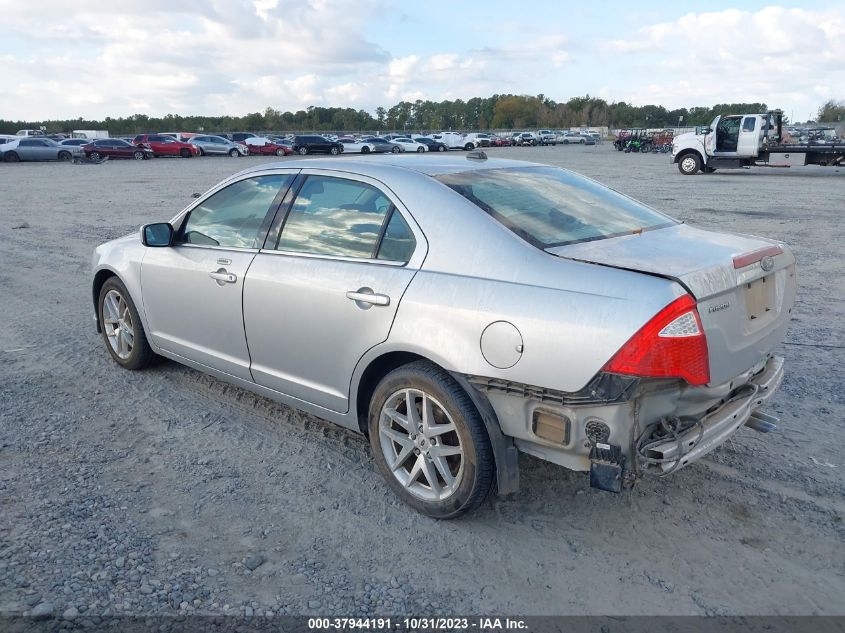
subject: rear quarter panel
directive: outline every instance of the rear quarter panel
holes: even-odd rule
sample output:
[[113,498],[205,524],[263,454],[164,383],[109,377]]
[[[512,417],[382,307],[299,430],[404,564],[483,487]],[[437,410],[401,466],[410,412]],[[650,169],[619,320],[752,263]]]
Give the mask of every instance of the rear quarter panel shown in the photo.
[[[408,208],[427,238],[429,249],[425,262],[402,298],[386,347],[420,353],[451,371],[505,379],[566,391],[578,391],[653,314],[685,292],[676,282],[648,275],[562,259],[529,245],[464,198],[428,177],[411,176],[391,183],[391,187]],[[522,335],[524,350],[518,362],[510,369],[498,369],[487,363],[481,351],[481,334],[489,324],[502,320],[513,323]]]

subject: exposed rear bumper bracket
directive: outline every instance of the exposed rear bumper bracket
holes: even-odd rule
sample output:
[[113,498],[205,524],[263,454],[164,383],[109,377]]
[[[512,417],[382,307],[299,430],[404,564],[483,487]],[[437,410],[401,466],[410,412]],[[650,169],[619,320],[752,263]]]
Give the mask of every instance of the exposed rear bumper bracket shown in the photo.
[[655,424],[647,429],[638,441],[638,445],[648,446],[645,453],[636,455],[644,472],[660,475],[673,472],[699,459],[729,439],[744,425],[760,432],[770,432],[776,428],[777,418],[756,411],[775,393],[782,380],[784,360],[780,357],[770,357],[760,372],[753,376],[750,381],[738,387],[722,405],[699,419],[692,421],[694,425],[686,424],[687,428],[662,441],[660,437],[653,437]]
[[592,448],[590,454],[591,465],[590,470],[590,485],[594,488],[617,493],[621,492],[623,479],[624,457],[619,446],[601,443],[597,443]]

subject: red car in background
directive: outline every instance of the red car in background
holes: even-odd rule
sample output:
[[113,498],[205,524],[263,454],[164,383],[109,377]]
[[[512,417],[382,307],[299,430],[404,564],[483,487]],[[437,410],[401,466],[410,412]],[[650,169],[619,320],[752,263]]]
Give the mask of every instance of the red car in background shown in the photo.
[[497,136],[493,136],[491,139],[491,145],[499,147],[508,146],[512,145],[511,139],[501,137]]
[[[250,155],[270,155],[285,156],[293,154],[293,150],[290,146],[278,144],[268,140],[255,137],[249,137],[243,141],[247,146]],[[266,141],[262,143],[253,143],[260,140]]]
[[195,146],[191,144],[179,141],[170,136],[155,134],[140,134],[133,139],[133,143],[137,146],[146,147],[152,150],[155,156],[180,156],[185,158],[189,158],[200,155],[199,149]]

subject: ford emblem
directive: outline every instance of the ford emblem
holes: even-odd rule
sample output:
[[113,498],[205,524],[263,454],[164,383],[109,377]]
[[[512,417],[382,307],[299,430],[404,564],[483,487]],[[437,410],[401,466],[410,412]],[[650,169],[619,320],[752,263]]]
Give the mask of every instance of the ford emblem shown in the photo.
[[773,257],[769,256],[764,256],[760,261],[761,268],[765,271],[769,271],[773,269],[774,265],[774,261]]

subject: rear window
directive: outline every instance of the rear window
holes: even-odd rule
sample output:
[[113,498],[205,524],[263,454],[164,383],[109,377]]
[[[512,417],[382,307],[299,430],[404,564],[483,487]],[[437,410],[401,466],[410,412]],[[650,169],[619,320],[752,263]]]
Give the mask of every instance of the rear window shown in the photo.
[[541,249],[614,237],[676,224],[674,220],[646,206],[590,180],[567,171],[551,167],[527,167],[521,168],[490,169],[440,175],[435,178],[466,198],[523,239]]

